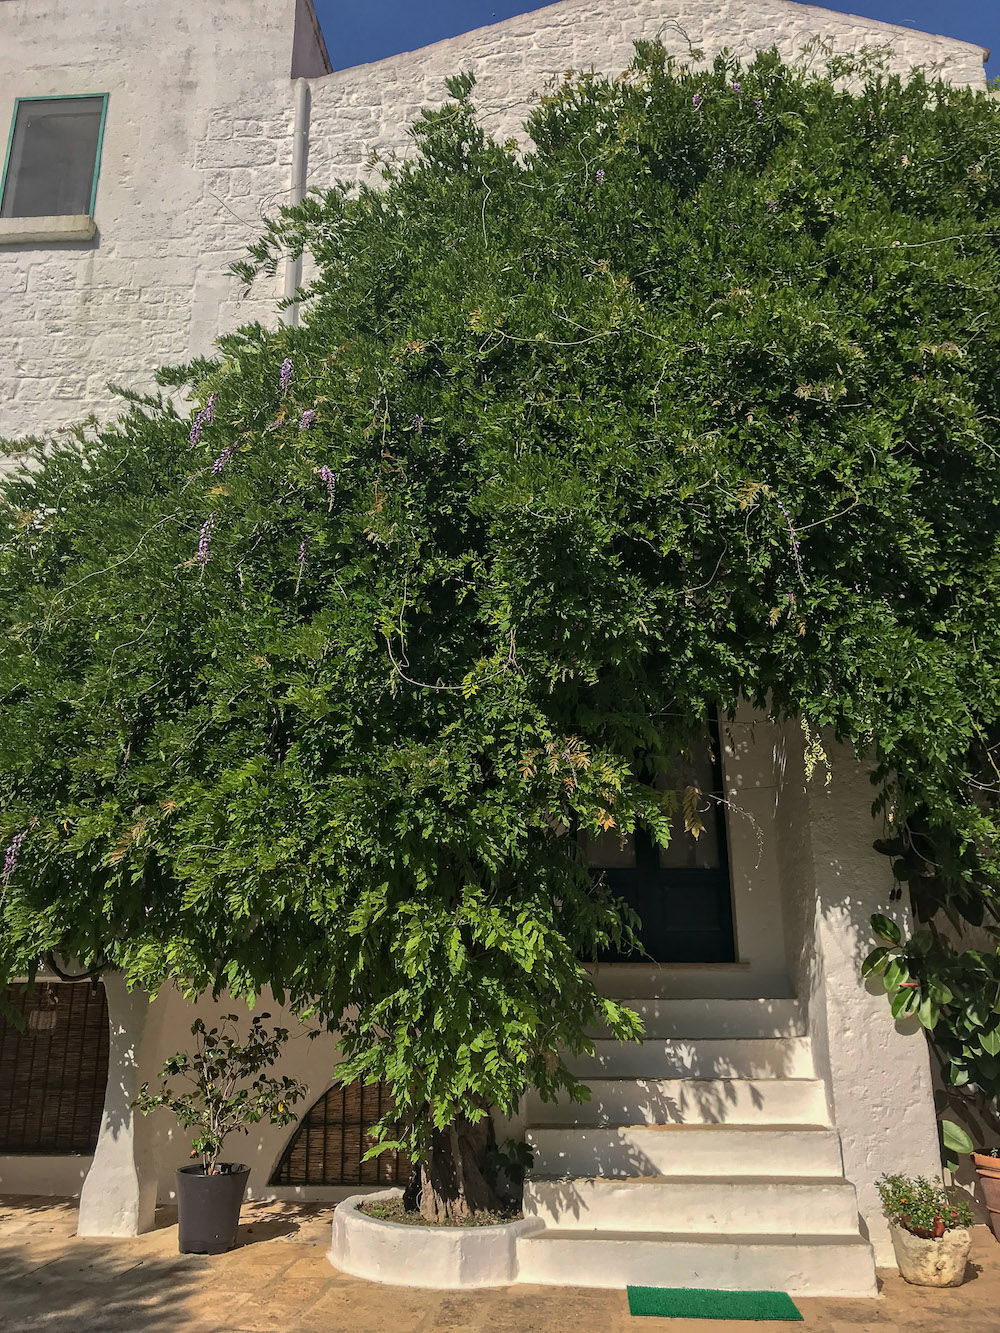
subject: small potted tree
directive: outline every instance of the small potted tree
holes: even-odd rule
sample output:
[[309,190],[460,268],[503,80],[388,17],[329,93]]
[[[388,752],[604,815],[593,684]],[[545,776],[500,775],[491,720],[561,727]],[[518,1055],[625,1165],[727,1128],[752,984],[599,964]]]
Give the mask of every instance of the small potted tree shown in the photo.
[[[264,1013],[254,1018],[246,1041],[239,1040],[236,1015],[223,1015],[218,1026],[208,1029],[200,1018],[192,1026],[195,1051],[178,1053],[166,1060],[160,1074],[160,1092],[152,1092],[146,1082],[133,1105],[145,1115],[162,1106],[170,1110],[183,1130],[195,1130],[190,1156],[202,1159],[197,1164],[181,1168],[177,1171],[178,1247],[181,1253],[220,1254],[234,1247],[250,1169],[248,1165],[220,1160],[226,1137],[236,1131],[247,1133],[249,1125],[267,1119],[274,1125],[288,1125],[298,1118],[290,1108],[306,1094],[305,1084],[287,1076],[277,1078],[264,1073],[276,1063],[288,1038],[288,1029],[276,1028],[270,1033],[263,1024],[271,1015]],[[170,1081],[178,1077],[190,1085],[179,1091]]]
[[912,1178],[885,1175],[876,1183],[888,1221],[896,1259],[902,1277],[911,1284],[936,1287],[957,1286],[963,1284],[971,1242],[972,1209],[966,1198],[952,1199],[944,1187],[923,1177]]

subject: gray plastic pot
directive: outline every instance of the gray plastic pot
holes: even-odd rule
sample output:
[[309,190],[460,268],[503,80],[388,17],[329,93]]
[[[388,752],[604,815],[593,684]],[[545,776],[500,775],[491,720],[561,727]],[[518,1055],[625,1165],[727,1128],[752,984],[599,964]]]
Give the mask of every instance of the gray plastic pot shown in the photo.
[[250,1168],[244,1164],[218,1163],[219,1174],[207,1174],[202,1164],[180,1168],[176,1174],[178,1209],[178,1248],[181,1253],[221,1254],[233,1248],[236,1241],[241,1209],[249,1180]]

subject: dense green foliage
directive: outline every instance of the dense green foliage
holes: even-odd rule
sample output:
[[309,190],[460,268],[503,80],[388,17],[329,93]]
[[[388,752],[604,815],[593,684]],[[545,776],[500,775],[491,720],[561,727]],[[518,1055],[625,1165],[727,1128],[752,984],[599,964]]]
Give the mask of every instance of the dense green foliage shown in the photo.
[[790,70],[769,54],[745,69],[676,70],[650,45],[625,78],[570,80],[535,108],[528,156],[484,137],[462,78],[449,104],[416,122],[412,159],[384,167],[380,189],[339,187],[282,215],[239,272],[249,281],[297,244],[312,254],[317,274],[299,329],[249,329],[223,340],[219,358],[162,375],[164,385],[191,385],[205,406],[195,429],[166,403],[137,401],[116,426],[37,450],[34,471],[4,484],[0,509],[0,833],[18,841],[5,882],[0,966],[11,972],[51,948],[155,984],[166,976],[252,995],[265,983],[332,1020],[354,1005],[344,1036],[349,1074],[388,1078],[407,1126],[430,1104],[439,1126],[488,1102],[509,1110],[526,1085],[580,1090],[559,1056],[601,1018],[622,1038],[639,1030],[635,1018],[596,996],[580,961],[618,934],[622,913],[587,873],[573,832],[645,825],[666,841],[679,799],[638,780],[702,738],[706,700],[730,711],[740,698],[832,731],[873,760],[889,831],[919,829],[936,854],[928,892],[979,921],[995,909],[996,782],[982,779],[1000,706],[997,538],[1000,515],[1000,107],[984,95],[867,72],[859,92]]
[[[977,1115],[983,1117],[988,1130],[995,1133],[998,1127],[997,1108],[1000,1103],[1000,952],[993,946],[994,930],[985,931],[981,947],[957,949],[949,935],[943,935],[933,917],[905,941],[896,923],[879,913],[871,920],[879,944],[864,961],[862,973],[877,978],[885,988],[895,1018],[915,1015],[931,1037],[944,1085],[949,1089],[944,1107],[976,1122]],[[955,1169],[960,1156],[973,1150],[975,1144],[960,1126],[946,1119],[942,1123],[942,1154],[946,1164]],[[984,901],[962,897],[964,911],[993,910],[992,897]],[[955,912],[950,894],[941,895],[944,911]]]

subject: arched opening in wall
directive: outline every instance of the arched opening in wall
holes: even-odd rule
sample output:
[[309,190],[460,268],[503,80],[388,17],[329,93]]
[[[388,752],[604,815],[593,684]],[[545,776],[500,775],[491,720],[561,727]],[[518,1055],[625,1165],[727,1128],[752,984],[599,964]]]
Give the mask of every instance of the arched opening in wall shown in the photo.
[[410,1161],[403,1153],[387,1152],[367,1161],[361,1160],[372,1144],[371,1128],[393,1105],[391,1093],[385,1084],[362,1084],[357,1081],[349,1084],[336,1084],[319,1099],[299,1123],[275,1170],[269,1183],[276,1186],[405,1185],[410,1175]]
[[5,993],[6,1002],[25,1019],[23,1027],[0,1017],[0,1154],[91,1154],[97,1146],[108,1074],[109,1030],[107,1003],[103,985],[40,981],[32,988],[23,984],[12,985]]

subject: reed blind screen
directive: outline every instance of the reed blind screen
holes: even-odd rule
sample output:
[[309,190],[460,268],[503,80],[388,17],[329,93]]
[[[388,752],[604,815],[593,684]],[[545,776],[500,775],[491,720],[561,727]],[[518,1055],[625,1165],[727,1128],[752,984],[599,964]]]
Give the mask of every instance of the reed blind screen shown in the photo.
[[109,1029],[106,997],[102,985],[38,982],[32,991],[25,985],[12,985],[5,994],[8,1002],[26,1018],[23,1029],[0,1018],[0,1153],[89,1154],[95,1149],[99,1132],[108,1073]]
[[385,1084],[335,1084],[312,1108],[301,1121],[281,1158],[270,1183],[274,1185],[313,1186],[358,1185],[405,1185],[410,1175],[410,1161],[402,1154],[390,1151],[363,1163],[362,1158],[371,1145],[370,1127],[393,1107],[391,1094]]

